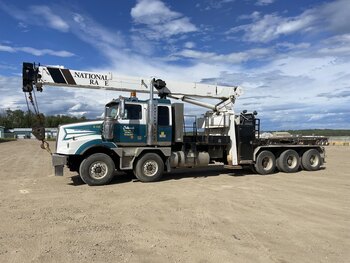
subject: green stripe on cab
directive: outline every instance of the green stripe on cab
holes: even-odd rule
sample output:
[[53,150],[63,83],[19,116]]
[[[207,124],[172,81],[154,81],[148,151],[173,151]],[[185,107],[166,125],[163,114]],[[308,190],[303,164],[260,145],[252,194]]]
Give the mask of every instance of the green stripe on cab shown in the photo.
[[100,146],[108,148],[109,149],[118,147],[112,142],[105,142],[100,139],[94,139],[96,140],[89,141],[85,143],[79,147],[75,154],[81,155],[82,154],[87,150],[91,148],[96,146]]

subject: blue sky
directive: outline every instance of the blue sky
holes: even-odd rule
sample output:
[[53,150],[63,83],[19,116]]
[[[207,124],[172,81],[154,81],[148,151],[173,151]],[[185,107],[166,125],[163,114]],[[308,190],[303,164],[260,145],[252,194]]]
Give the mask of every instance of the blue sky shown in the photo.
[[[0,108],[25,109],[24,97],[21,91],[21,65],[23,61],[36,62],[46,65],[63,65],[70,69],[104,71],[135,76],[158,76],[164,79],[187,81],[201,81],[226,85],[241,85],[245,94],[237,100],[235,107],[237,112],[246,109],[250,111],[258,110],[263,130],[316,128],[350,128],[350,0],[325,1],[307,0],[292,1],[278,0],[240,0],[167,1],[153,0],[121,1],[0,1]],[[91,119],[101,115],[105,103],[119,95],[114,92],[83,90],[64,88],[47,88],[38,98],[41,111],[47,114],[58,114],[85,115]],[[202,108],[186,107],[192,113],[205,112]]]

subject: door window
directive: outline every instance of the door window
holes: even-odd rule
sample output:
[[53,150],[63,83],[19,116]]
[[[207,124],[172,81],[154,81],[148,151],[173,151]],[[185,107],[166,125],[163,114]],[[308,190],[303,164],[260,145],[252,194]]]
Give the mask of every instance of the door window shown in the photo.
[[142,119],[142,110],[141,105],[131,104],[126,104],[125,107],[125,111],[126,115],[125,119],[135,120],[139,120]]
[[169,107],[165,106],[158,106],[158,125],[163,126],[169,126],[170,122],[169,121]]

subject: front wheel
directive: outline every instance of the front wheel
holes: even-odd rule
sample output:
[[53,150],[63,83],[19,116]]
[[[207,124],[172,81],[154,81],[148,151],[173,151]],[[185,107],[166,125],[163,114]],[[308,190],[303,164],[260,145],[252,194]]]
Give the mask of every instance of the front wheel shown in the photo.
[[79,171],[81,179],[86,183],[91,186],[108,184],[112,180],[114,173],[115,169],[115,165],[111,157],[105,154],[101,153],[97,153],[91,155],[85,159],[81,163]]
[[153,182],[159,180],[163,174],[164,170],[164,163],[162,159],[158,154],[152,153],[146,153],[138,160],[135,166],[134,171],[135,176],[142,182]]

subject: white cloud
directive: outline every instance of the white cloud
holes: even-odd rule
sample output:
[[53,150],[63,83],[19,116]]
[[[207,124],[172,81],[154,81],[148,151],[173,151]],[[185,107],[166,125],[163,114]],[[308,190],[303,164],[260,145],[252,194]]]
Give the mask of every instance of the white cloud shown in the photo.
[[[179,80],[186,81],[197,82],[206,76],[218,76],[223,71],[228,69],[227,65],[208,63],[204,61],[198,61],[190,65],[185,66],[167,63],[167,60],[155,57],[151,59],[148,59],[143,56],[127,53],[128,54],[121,53],[116,50],[110,50],[108,53],[112,62],[112,63],[102,68],[90,68],[93,70],[111,72],[115,72],[120,75],[148,77],[154,76],[165,79]],[[230,68],[234,68],[234,66],[230,66]]]
[[58,30],[62,32],[66,32],[69,30],[69,26],[64,19],[51,10],[48,6],[43,5],[39,5],[31,6],[28,8],[22,9],[18,9],[17,7],[0,2],[0,8],[2,9],[20,21],[19,27],[26,28],[28,24],[33,24],[52,28]]
[[135,50],[139,51],[137,52],[144,55],[151,55],[154,51],[155,50],[154,43],[153,44],[150,40],[143,38],[140,36],[136,34],[131,36],[131,39],[134,50]]
[[38,6],[32,6],[30,9],[34,16],[39,16],[41,20],[42,19],[46,21],[49,27],[56,29],[60,31],[66,32],[69,30],[69,26],[61,17],[56,14],[47,6],[43,6],[36,5]]
[[136,29],[135,27],[134,31],[137,32],[147,38],[157,40],[166,40],[163,38],[168,38],[176,35],[194,32],[198,30],[196,26],[190,22],[189,18],[178,12],[173,11],[160,0],[139,0],[135,6],[131,10],[131,16],[135,24]]
[[[29,30],[27,25],[38,25],[44,27],[48,27],[63,32],[71,32],[84,41],[100,49],[107,48],[119,48],[125,45],[123,37],[118,30],[111,31],[102,26],[88,16],[79,13],[75,13],[62,7],[55,7],[55,10],[49,6],[41,5],[29,6],[25,11],[14,6],[8,5],[0,2],[0,8],[5,11],[13,17],[20,21],[19,27],[24,27]],[[69,56],[68,53],[61,52],[58,56]],[[47,49],[44,53],[51,53]],[[37,50],[32,52],[38,54]]]
[[350,12],[350,1],[344,0],[339,0],[329,3],[323,4],[305,11],[301,14],[297,16],[287,17],[279,15],[275,13],[271,14],[266,14],[261,17],[257,14],[253,15],[243,15],[242,18],[250,18],[254,21],[252,23],[233,27],[225,33],[229,35],[243,32],[243,40],[250,42],[259,42],[266,43],[278,38],[283,35],[288,35],[298,33],[314,33],[327,31],[333,34],[344,33],[349,33],[350,29],[348,25],[348,15]]
[[194,42],[189,41],[185,43],[184,46],[185,48],[190,49],[194,48],[196,45]]
[[339,47],[328,47],[322,48],[317,51],[318,52],[321,54],[330,55],[335,55],[346,56],[350,55],[350,46],[341,46]]
[[342,34],[325,39],[320,42],[320,48],[315,51],[320,55],[333,56],[345,57],[350,55],[350,34]]
[[175,35],[197,31],[197,30],[196,26],[191,23],[188,17],[183,17],[181,18],[175,19],[171,21],[168,23],[153,25],[152,28],[156,30],[158,32],[168,37]]
[[163,23],[183,16],[179,13],[171,10],[160,0],[139,0],[135,6],[131,10],[131,15],[135,22],[137,23],[150,25]]
[[0,69],[8,70],[12,70],[13,71],[17,70],[17,67],[14,66],[6,63],[1,62],[0,65]]
[[350,33],[349,22],[350,5],[350,1],[346,0],[338,0],[336,1],[332,1],[322,6],[318,10],[317,7],[314,11],[318,16],[318,17],[321,21],[324,20],[326,21],[326,25],[328,29],[329,30],[333,32],[340,33]]
[[16,52],[16,49],[10,46],[2,45],[0,43],[0,51],[13,53]]
[[304,15],[306,16],[302,16],[295,18],[297,19],[289,19],[282,21],[282,23],[276,27],[276,29],[275,34],[278,35],[284,34],[285,35],[296,32],[300,30],[304,30],[306,29],[314,22],[315,18],[311,15]]
[[57,50],[45,49],[37,49],[30,47],[19,47],[21,48],[17,48],[17,50],[21,51],[37,56],[49,55],[53,56],[64,57],[70,57],[74,56],[74,54],[68,51],[63,50],[55,51]]
[[261,42],[265,43],[275,39],[281,35],[285,35],[293,33],[298,32],[305,29],[310,26],[314,19],[312,16],[305,16],[291,18],[279,16],[276,14],[268,14],[259,19],[256,17],[253,23],[244,25],[237,26],[230,29],[227,33],[229,35],[233,33],[237,33],[244,30],[243,40],[251,42]]
[[261,6],[269,5],[275,2],[275,0],[257,0],[256,5]]
[[[0,74],[0,89],[2,94],[7,94],[4,96],[0,96],[0,103],[1,107],[0,108],[5,109],[9,108],[14,109],[18,107],[24,107],[25,103],[23,95],[21,91],[21,82],[19,77],[15,77],[1,76]],[[20,103],[18,103],[22,101],[24,102]]]
[[247,15],[245,14],[238,16],[237,20],[238,19],[239,20],[243,20],[248,19],[255,20],[259,18],[260,18],[261,13],[257,11],[256,11],[252,12],[253,13]]
[[30,47],[14,47],[3,45],[0,44],[0,51],[14,53],[19,51],[22,52],[28,53],[35,56],[39,56],[48,55],[60,57],[70,57],[74,56],[74,53],[68,52],[70,51],[60,50],[42,49],[38,49]]
[[326,45],[342,44],[346,44],[346,45],[350,44],[350,34],[341,34],[334,36],[323,40],[322,42]]
[[72,32],[81,39],[86,42],[90,44],[99,48],[119,48],[125,45],[123,37],[119,31],[115,30],[111,31],[102,26],[94,20],[87,15],[76,13],[68,13],[67,22],[69,25]]
[[[275,59],[268,64],[258,69],[242,71],[232,74],[227,73],[222,75],[221,79],[228,81],[235,80],[245,88],[245,96],[238,100],[237,107],[242,109],[248,106],[249,110],[257,109],[263,121],[262,124],[264,129],[273,129],[312,128],[316,127],[321,128],[331,127],[336,128],[348,128],[350,118],[344,112],[350,112],[348,105],[350,102],[350,94],[344,91],[340,92],[336,92],[337,96],[331,96],[337,88],[347,87],[350,79],[346,69],[350,66],[350,61],[338,61],[331,57],[314,58],[295,55],[283,58]],[[313,115],[322,114],[325,118],[320,118],[317,122]],[[342,76],[346,77],[342,81],[338,80]],[[329,97],[321,96],[323,94],[329,94]],[[249,105],[242,105],[247,102]],[[337,116],[337,119],[331,116]],[[259,100],[255,99],[258,96]]]
[[223,8],[226,4],[234,2],[236,0],[206,0],[202,5],[198,3],[198,4],[195,6],[201,8],[199,7],[203,6],[203,10],[209,11],[210,10],[215,9],[219,9]]
[[[117,97],[115,93],[106,91],[97,91],[65,88],[61,87],[49,87],[45,86],[43,93],[37,92],[36,95],[40,111],[46,115],[51,115],[55,114],[79,116],[86,115],[90,118],[94,118],[102,113],[104,109],[104,105],[112,99],[110,98]],[[6,96],[0,96],[0,110],[9,108],[13,110],[18,109],[26,111],[27,107],[24,96],[24,94],[21,89],[22,85],[21,77],[12,77],[0,75],[0,91],[6,93]],[[80,104],[76,102],[80,100]]]
[[30,31],[27,24],[23,23],[24,22],[19,22],[17,25],[17,26],[21,31],[22,32],[29,32]]
[[276,47],[280,48],[284,48],[289,50],[302,49],[306,49],[310,47],[311,45],[312,44],[303,42],[295,44],[295,43],[286,42],[283,42],[276,44]]
[[175,56],[179,56],[181,57],[195,59],[203,61],[211,62],[232,63],[239,63],[244,62],[253,58],[256,59],[269,55],[270,57],[273,52],[271,49],[265,48],[258,48],[240,52],[235,52],[227,54],[219,54],[212,52],[206,52],[198,51],[190,49],[185,49],[179,52],[175,53]]

